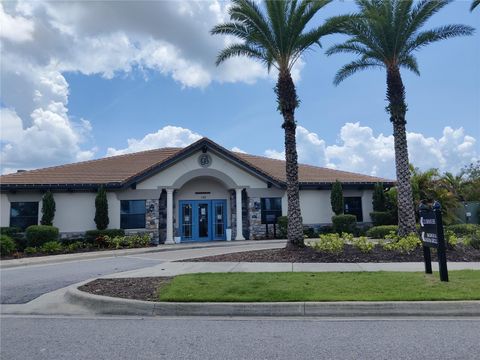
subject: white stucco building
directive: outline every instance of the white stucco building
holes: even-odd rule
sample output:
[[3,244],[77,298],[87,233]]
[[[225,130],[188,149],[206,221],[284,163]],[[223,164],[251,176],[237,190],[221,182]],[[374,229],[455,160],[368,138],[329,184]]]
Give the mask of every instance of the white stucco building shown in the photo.
[[[39,223],[42,197],[47,189],[53,192],[56,205],[54,224],[64,236],[75,235],[94,228],[95,198],[98,187],[103,184],[107,191],[109,211],[109,228],[125,228],[128,232],[148,231],[161,242],[171,243],[175,240],[187,241],[226,240],[230,231],[233,240],[271,238],[274,234],[276,218],[287,213],[285,162],[268,158],[229,151],[206,137],[185,148],[165,148],[36,170],[0,176],[1,205],[0,210],[0,226],[25,226]],[[393,185],[391,180],[306,165],[299,165],[300,199],[304,226],[316,227],[331,223],[330,188],[337,178],[343,184],[346,212],[356,214],[358,222],[370,222],[369,214],[372,210],[372,190],[376,182]]]

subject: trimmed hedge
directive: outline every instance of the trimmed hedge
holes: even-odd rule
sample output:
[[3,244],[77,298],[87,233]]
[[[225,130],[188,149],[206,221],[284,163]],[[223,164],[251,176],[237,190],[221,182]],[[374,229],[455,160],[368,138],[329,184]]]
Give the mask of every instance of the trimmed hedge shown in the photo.
[[451,231],[456,235],[460,237],[465,236],[474,235],[476,231],[480,231],[480,225],[474,224],[454,224],[456,225],[452,225],[446,226],[446,230],[450,230]]
[[332,217],[333,230],[337,233],[340,234],[345,232],[346,233],[354,233],[356,229],[356,216],[354,215],[348,214],[344,214],[342,215],[336,215]]
[[16,245],[13,239],[7,235],[0,235],[0,254],[3,256],[7,256],[12,254],[16,249]]
[[0,227],[0,235],[6,235],[11,237],[21,232],[21,229],[17,227]]
[[102,236],[115,237],[119,236],[123,236],[126,234],[125,233],[124,229],[107,229],[103,230],[89,230],[85,232],[85,242],[93,244],[98,237]]
[[53,241],[57,241],[59,237],[59,230],[57,227],[45,225],[31,225],[26,230],[26,234],[27,246],[32,247],[39,247],[48,242]]
[[384,239],[392,231],[396,233],[398,232],[398,226],[396,225],[385,225],[381,226],[375,226],[371,228],[366,232],[367,236],[371,238]]
[[375,211],[370,213],[370,215],[372,222],[374,226],[391,225],[393,225],[397,222],[393,215],[389,212],[385,211]]

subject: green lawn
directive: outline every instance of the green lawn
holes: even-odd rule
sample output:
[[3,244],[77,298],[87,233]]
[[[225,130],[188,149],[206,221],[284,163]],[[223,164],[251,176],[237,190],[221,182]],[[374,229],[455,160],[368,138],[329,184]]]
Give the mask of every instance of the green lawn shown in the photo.
[[449,272],[450,282],[440,282],[438,274],[428,275],[422,273],[400,272],[341,272],[319,273],[215,273],[193,274],[177,276],[167,286],[159,289],[159,301],[193,302],[256,302],[295,301],[411,301],[434,300],[480,300],[480,271],[466,270]]

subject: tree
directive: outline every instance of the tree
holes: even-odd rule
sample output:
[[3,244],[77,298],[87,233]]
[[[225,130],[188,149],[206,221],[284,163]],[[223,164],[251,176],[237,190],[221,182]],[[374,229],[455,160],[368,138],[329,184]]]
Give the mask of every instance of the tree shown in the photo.
[[472,5],[471,3],[470,11],[472,11],[480,4],[480,0],[473,0]]
[[295,85],[291,75],[292,67],[305,51],[317,44],[322,36],[333,33],[336,29],[335,21],[305,30],[310,21],[319,10],[333,0],[326,0],[315,1],[311,0],[290,0],[286,1],[266,0],[259,6],[255,0],[233,0],[232,5],[229,9],[230,22],[215,26],[212,30],[211,34],[231,35],[242,41],[230,44],[219,53],[216,63],[218,65],[228,59],[239,56],[244,56],[263,62],[269,72],[272,67],[279,71],[275,91],[279,111],[283,117],[283,121],[286,167],[288,210],[288,247],[304,247],[303,227],[299,199],[298,168],[296,142],[296,130],[295,111],[299,104]]
[[335,45],[326,51],[328,56],[337,53],[352,53],[358,56],[356,60],[342,67],[335,76],[334,83],[337,85],[351,75],[359,71],[374,68],[382,68],[386,70],[388,111],[393,128],[398,197],[398,216],[399,234],[404,235],[415,232],[415,214],[412,199],[406,131],[406,118],[407,106],[405,98],[405,90],[400,71],[401,67],[410,70],[419,75],[418,65],[414,53],[420,49],[432,43],[456,36],[470,35],[475,31],[472,27],[461,25],[447,25],[428,30],[421,30],[422,26],[435,14],[452,0],[423,0],[416,2],[412,0],[355,0],[361,11],[357,14],[353,15],[343,22],[341,32],[351,37],[343,43]]
[[51,226],[53,225],[54,215],[55,217],[56,206],[55,201],[53,195],[50,191],[47,191],[42,198],[42,210],[41,208],[42,213],[41,224],[43,225],[47,225]]
[[385,212],[386,210],[386,200],[383,183],[376,183],[374,187],[374,189],[372,199],[373,211],[380,212]]
[[109,223],[108,210],[108,203],[107,199],[106,192],[103,186],[100,186],[97,194],[95,200],[95,208],[96,208],[94,221],[98,230],[103,230],[107,228]]
[[344,204],[343,191],[341,183],[340,183],[337,179],[333,185],[332,184],[331,197],[331,204],[332,210],[335,214],[336,215],[340,215],[344,213]]

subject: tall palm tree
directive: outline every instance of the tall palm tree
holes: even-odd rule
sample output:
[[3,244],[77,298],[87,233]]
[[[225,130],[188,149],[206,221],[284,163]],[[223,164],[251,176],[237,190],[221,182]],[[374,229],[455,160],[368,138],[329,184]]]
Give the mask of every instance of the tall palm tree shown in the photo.
[[306,50],[319,43],[320,37],[335,32],[335,21],[330,22],[328,26],[324,25],[305,30],[307,25],[317,12],[333,0],[292,0],[286,1],[266,0],[259,6],[255,0],[233,0],[229,10],[230,22],[216,26],[212,29],[211,34],[232,35],[242,41],[227,46],[219,54],[216,61],[217,65],[232,57],[243,56],[255,59],[266,65],[268,72],[272,67],[278,70],[278,77],[275,90],[279,110],[283,117],[283,122],[286,164],[287,191],[288,205],[288,242],[287,247],[299,247],[304,246],[303,228],[299,200],[298,166],[297,159],[295,110],[299,104],[295,85],[291,75],[292,68],[296,62]]
[[326,51],[328,55],[339,53],[352,53],[358,56],[356,60],[342,67],[335,76],[334,83],[337,85],[351,75],[359,71],[374,68],[382,68],[386,70],[388,110],[393,127],[395,158],[398,192],[398,208],[399,234],[404,235],[415,231],[415,219],[410,178],[408,152],[406,134],[406,119],[407,105],[405,99],[405,90],[399,68],[405,68],[419,75],[418,65],[414,53],[420,49],[432,43],[456,36],[471,35],[475,29],[464,25],[447,25],[429,30],[420,30],[431,17],[448,4],[451,0],[423,0],[416,2],[412,0],[355,0],[361,11],[357,14],[353,15],[343,24],[341,32],[351,36],[345,43],[335,45]]
[[480,4],[480,0],[473,0],[472,5],[471,3],[470,11],[472,11]]

